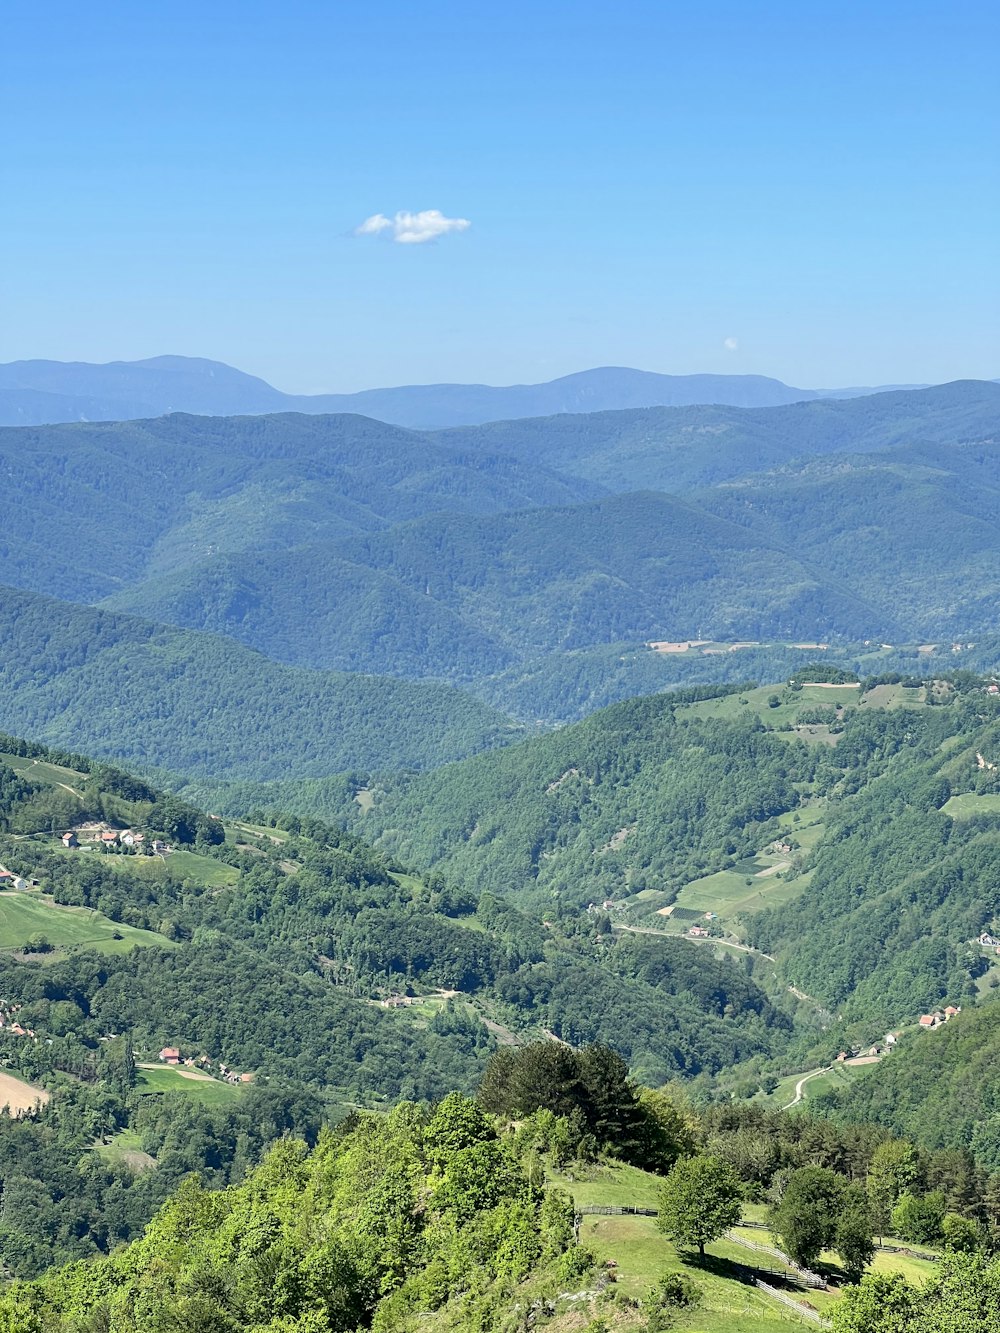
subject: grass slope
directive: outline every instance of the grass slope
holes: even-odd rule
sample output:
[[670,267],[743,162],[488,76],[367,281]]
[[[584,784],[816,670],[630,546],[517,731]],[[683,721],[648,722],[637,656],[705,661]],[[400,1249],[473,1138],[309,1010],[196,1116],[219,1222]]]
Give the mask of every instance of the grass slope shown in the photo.
[[[50,897],[38,893],[0,892],[0,950],[20,950],[32,937],[43,936],[59,955],[78,948],[93,949],[105,954],[124,954],[137,947],[173,948],[172,944],[158,934],[112,921],[97,910],[57,905]],[[39,956],[53,961],[53,954]]]

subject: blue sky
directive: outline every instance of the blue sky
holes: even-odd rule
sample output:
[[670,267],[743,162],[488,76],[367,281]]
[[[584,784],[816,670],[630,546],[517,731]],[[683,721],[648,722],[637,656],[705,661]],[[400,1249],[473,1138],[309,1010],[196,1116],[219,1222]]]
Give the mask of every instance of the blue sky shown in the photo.
[[[5,0],[0,74],[0,358],[129,359],[167,352],[220,358],[296,392],[439,380],[535,381],[594,365],[623,364],[672,373],[712,371],[767,373],[806,387],[1000,376],[1000,5],[799,0],[618,0],[504,0],[504,4],[359,2],[132,0]],[[471,224],[424,243],[398,243],[392,226],[357,237],[365,219],[428,210]]]

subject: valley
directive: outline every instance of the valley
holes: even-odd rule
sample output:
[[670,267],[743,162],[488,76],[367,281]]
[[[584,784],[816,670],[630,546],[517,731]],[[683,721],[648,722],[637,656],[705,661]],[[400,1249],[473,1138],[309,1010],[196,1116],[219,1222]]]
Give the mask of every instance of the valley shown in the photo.
[[[523,1301],[569,1333],[586,1319],[646,1333],[649,1317],[708,1333],[846,1320],[859,1275],[921,1284],[937,1272],[937,1249],[999,1227],[1000,1133],[995,1113],[1000,624],[990,608],[997,478],[986,446],[997,404],[995,384],[762,408],[675,407],[487,424],[419,434],[358,417],[189,417],[0,433],[0,451],[28,514],[23,542],[0,553],[0,1063],[17,1117],[0,1121],[2,1199],[40,1199],[32,1213],[0,1203],[0,1236],[10,1277],[30,1283],[55,1265],[83,1260],[98,1286],[204,1189],[207,1210],[242,1218],[250,1182],[290,1168],[299,1189],[331,1152],[347,1173],[352,1218],[367,1186],[350,1166],[371,1136],[429,1200],[434,1227],[525,1238],[521,1256],[450,1281],[447,1308],[465,1329],[476,1301]],[[661,1223],[663,1191],[688,1170],[722,1171],[728,1222],[696,1257],[685,1232]],[[434,1241],[379,1243],[401,1266],[392,1298],[433,1328]],[[163,484],[144,513],[94,481],[125,459],[155,461]],[[787,1189],[813,1189],[854,1219],[854,1233],[826,1218],[815,1246],[782,1210]],[[348,1268],[324,1299],[411,1333]],[[498,1192],[478,1193],[447,1154],[499,1154]],[[26,1299],[69,1309],[57,1267]],[[451,1106],[465,1129],[434,1147],[434,1119]],[[906,1158],[908,1174],[874,1186],[882,1159]],[[123,1319],[96,1289],[79,1308]],[[235,1293],[220,1298],[238,1325],[252,1316]],[[215,1272],[214,1242],[205,1234],[197,1264]],[[225,1264],[240,1266],[244,1220]]]

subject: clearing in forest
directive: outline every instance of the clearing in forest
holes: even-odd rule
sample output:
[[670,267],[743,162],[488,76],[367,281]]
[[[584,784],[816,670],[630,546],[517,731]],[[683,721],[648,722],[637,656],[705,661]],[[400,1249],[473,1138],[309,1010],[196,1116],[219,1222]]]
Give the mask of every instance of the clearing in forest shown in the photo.
[[7,1106],[12,1116],[19,1116],[49,1101],[50,1095],[46,1090],[36,1087],[6,1072],[0,1072],[0,1107]]

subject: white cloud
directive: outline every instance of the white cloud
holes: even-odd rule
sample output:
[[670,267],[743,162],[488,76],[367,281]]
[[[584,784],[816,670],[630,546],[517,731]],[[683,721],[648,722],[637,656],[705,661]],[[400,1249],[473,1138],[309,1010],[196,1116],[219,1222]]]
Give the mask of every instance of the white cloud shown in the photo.
[[737,338],[731,336],[724,339],[723,347],[724,346],[726,350],[733,352],[737,351],[739,347],[739,342]]
[[453,232],[466,231],[472,224],[467,218],[448,218],[439,210],[433,209],[417,212],[399,211],[391,218],[379,213],[368,218],[353,230],[356,236],[372,236],[391,229],[393,242],[403,244],[422,244]]
[[354,234],[360,236],[375,235],[392,226],[391,220],[382,214],[375,214],[367,219],[355,229]]

